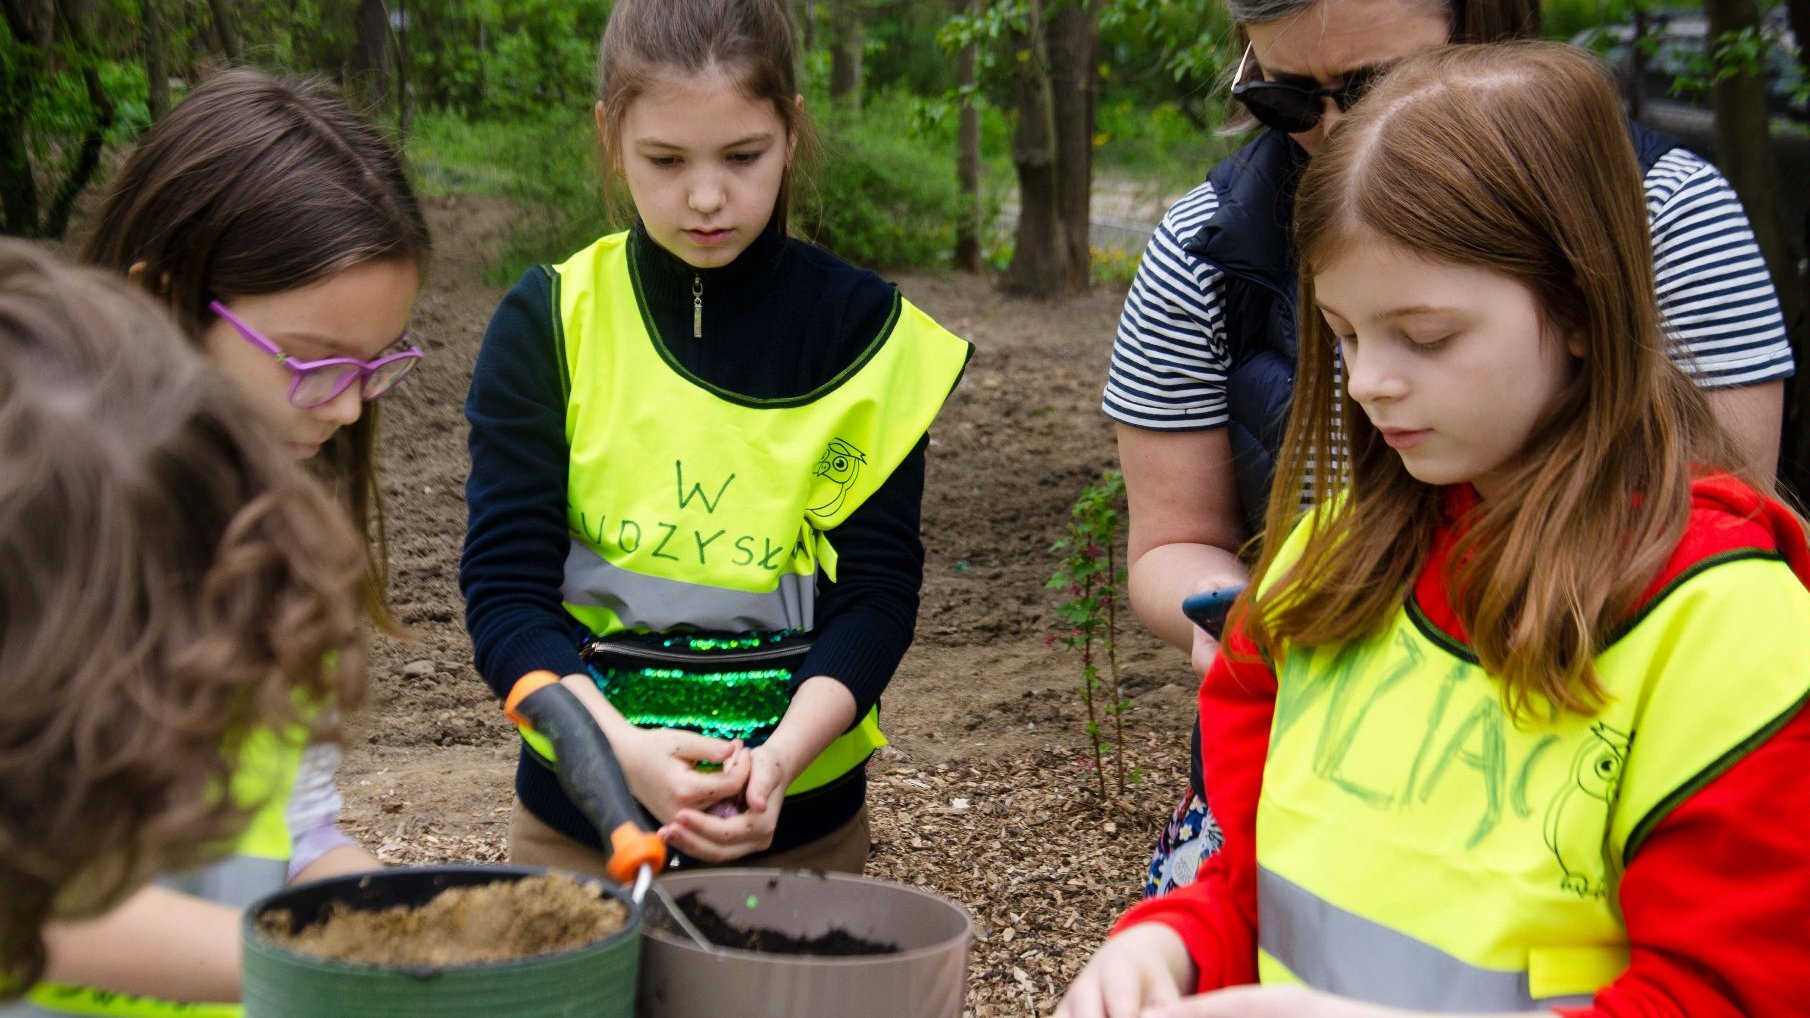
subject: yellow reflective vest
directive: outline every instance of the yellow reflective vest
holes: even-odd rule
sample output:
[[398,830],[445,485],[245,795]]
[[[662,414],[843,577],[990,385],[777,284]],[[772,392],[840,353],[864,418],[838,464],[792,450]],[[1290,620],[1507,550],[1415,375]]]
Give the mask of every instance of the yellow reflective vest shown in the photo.
[[[813,391],[791,399],[749,399],[690,374],[668,353],[649,317],[625,232],[602,238],[554,268],[552,275],[567,410],[569,547],[562,593],[567,612],[598,636],[667,632],[772,633],[814,629],[817,573],[837,577],[833,531],[880,487],[923,437],[964,368],[972,347],[898,297],[887,324],[852,365]],[[791,786],[793,794],[830,782],[860,763],[884,741],[872,712],[831,746]]]
[[[1413,600],[1369,638],[1339,647],[1287,648],[1277,670],[1278,694],[1257,819],[1259,971],[1263,983],[1302,982],[1339,995],[1410,1010],[1524,1011],[1585,1002],[1629,965],[1617,896],[1619,879],[1654,824],[1794,716],[1810,693],[1810,661],[1801,653],[1810,624],[1810,591],[1776,551],[1736,544],[1684,563],[1595,662],[1609,702],[1595,717],[1553,713],[1515,719],[1504,710],[1500,688],[1463,643],[1431,622]],[[1721,537],[1702,528],[1740,527],[1748,521],[1712,514],[1695,519],[1693,536],[1714,547]],[[1281,554],[1292,559],[1304,541],[1305,522]]]
[[[228,855],[214,862],[159,876],[155,885],[240,909],[282,888],[287,881],[292,845],[286,814],[306,741],[306,728],[296,727],[282,734],[260,729],[247,737],[230,785],[235,802],[254,810],[248,828],[233,842]],[[46,983],[33,987],[24,1000],[12,1005],[0,1005],[0,1018],[46,1018],[50,1016],[85,1015],[126,1016],[130,1018],[236,1018],[242,1013],[239,1003],[183,1003],[89,988]]]

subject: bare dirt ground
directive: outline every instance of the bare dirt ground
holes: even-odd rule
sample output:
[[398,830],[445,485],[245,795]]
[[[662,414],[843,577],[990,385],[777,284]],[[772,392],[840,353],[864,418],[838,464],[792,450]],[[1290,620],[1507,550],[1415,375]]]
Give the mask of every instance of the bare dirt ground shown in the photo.
[[[910,274],[894,277],[907,296],[977,347],[968,372],[934,428],[923,520],[928,561],[916,641],[882,702],[882,721],[893,743],[871,765],[875,850],[869,874],[925,886],[967,905],[977,924],[968,1012],[977,1016],[1046,1013],[1138,889],[1149,846],[1179,787],[1194,688],[1183,659],[1130,625],[1118,652],[1129,698],[1127,757],[1144,775],[1125,801],[1103,802],[1096,792],[1074,655],[1047,642],[1061,593],[1044,588],[1057,562],[1052,551],[1077,492],[1115,462],[1111,428],[1096,407],[1123,291],[1108,287],[1060,304],[1036,304],[1002,298],[983,278]],[[377,648],[377,702],[360,722],[343,777],[349,829],[390,862],[501,859],[517,739],[472,665],[456,583],[467,465],[462,402],[482,331],[502,292],[480,282],[486,260],[520,213],[505,202],[457,197],[435,201],[430,213],[438,254],[412,330],[429,355],[414,379],[384,404],[384,446],[394,604],[419,641]]]

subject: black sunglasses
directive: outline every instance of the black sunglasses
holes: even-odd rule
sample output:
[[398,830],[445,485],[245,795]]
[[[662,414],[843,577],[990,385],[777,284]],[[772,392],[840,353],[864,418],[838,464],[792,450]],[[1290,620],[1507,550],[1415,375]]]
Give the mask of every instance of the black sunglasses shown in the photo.
[[1261,80],[1242,81],[1252,48],[1248,45],[1237,69],[1231,92],[1260,123],[1286,133],[1295,134],[1309,132],[1320,122],[1324,109],[1323,100],[1330,97],[1341,112],[1347,111],[1367,92],[1386,69],[1382,67],[1361,68],[1354,71],[1336,88],[1307,88],[1299,85]]

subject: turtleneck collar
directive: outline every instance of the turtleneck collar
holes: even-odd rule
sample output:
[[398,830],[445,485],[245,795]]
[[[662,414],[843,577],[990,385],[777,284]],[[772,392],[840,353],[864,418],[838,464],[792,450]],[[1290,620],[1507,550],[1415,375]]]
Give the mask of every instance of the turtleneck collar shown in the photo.
[[747,306],[742,300],[769,287],[788,244],[788,237],[772,227],[763,230],[735,260],[726,266],[706,269],[694,268],[653,240],[638,220],[632,231],[632,255],[640,275],[644,294],[655,309],[667,309],[683,306],[689,318],[695,281],[701,280],[707,317],[715,306]]

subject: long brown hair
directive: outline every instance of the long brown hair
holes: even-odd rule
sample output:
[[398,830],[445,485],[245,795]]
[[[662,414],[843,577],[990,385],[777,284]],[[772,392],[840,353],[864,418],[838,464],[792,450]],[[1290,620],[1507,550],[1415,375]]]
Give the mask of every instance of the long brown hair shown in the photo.
[[[145,134],[113,180],[82,258],[123,272],[143,263],[143,283],[167,304],[183,327],[196,341],[215,318],[207,304],[305,287],[346,269],[381,260],[407,261],[424,270],[430,251],[429,235],[395,147],[321,84],[276,78],[252,68],[236,68],[213,75]],[[370,538],[369,578],[362,598],[372,619],[389,632],[400,631],[388,609],[386,536],[376,453],[379,405],[371,402],[353,425],[341,429],[317,458],[324,477],[341,493],[355,521]]]
[[17,241],[0,242],[0,700],[0,997],[19,992],[38,977],[44,964],[43,923],[102,909],[158,870],[186,862],[243,827],[246,815],[223,795],[247,734],[303,723],[302,705],[344,710],[361,703],[366,691],[365,643],[356,597],[365,569],[362,545],[328,495],[297,469],[227,382],[179,337],[163,311],[115,277],[68,267]]
[[[1745,471],[1697,390],[1666,358],[1640,174],[1612,83],[1589,53],[1549,42],[1446,47],[1407,59],[1335,130],[1304,174],[1296,207],[1296,239],[1302,256],[1300,364],[1283,455],[1267,513],[1269,535],[1256,575],[1272,580],[1248,616],[1261,646],[1274,656],[1284,643],[1333,644],[1373,631],[1400,605],[1423,566],[1443,512],[1441,491],[1414,479],[1354,402],[1336,391],[1335,337],[1316,309],[1313,273],[1335,257],[1361,257],[1359,234],[1379,237],[1434,261],[1483,268],[1520,282],[1533,291],[1549,334],[1577,342],[1581,365],[1537,424],[1502,496],[1477,508],[1451,562],[1455,606],[1483,667],[1502,680],[1510,709],[1526,709],[1537,695],[1556,708],[1590,713],[1603,697],[1591,662],[1676,545],[1686,521],[1694,470]],[[1278,577],[1268,578],[1285,534],[1295,524],[1310,463],[1318,513],[1302,557]]]
[[792,28],[785,6],[778,0],[617,0],[600,43],[598,94],[607,128],[601,141],[605,166],[613,170],[621,165],[619,126],[630,104],[662,75],[695,76],[719,70],[733,76],[749,100],[770,102],[797,149],[783,176],[772,219],[773,228],[786,233],[794,185],[794,165],[815,150],[816,138],[809,118],[796,100],[799,94]]

